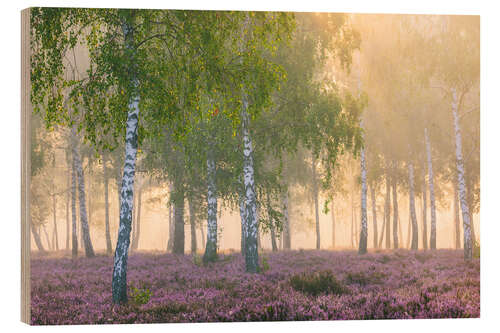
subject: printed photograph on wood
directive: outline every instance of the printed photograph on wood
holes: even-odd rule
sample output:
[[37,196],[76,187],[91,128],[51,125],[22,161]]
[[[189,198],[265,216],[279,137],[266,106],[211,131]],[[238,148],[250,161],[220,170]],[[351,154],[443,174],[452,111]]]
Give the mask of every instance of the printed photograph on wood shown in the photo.
[[480,16],[131,9],[31,8],[22,12],[23,148],[23,321],[33,325],[208,322],[400,319],[427,318],[476,318],[480,317]]

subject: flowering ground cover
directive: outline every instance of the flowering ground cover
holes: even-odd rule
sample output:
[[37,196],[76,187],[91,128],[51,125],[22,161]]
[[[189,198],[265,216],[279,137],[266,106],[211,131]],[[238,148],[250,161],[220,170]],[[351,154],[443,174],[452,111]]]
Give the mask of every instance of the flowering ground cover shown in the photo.
[[31,323],[35,325],[179,322],[315,320],[378,319],[403,318],[445,318],[480,317],[480,277],[479,258],[465,263],[462,251],[445,250],[412,252],[405,250],[372,252],[361,256],[353,251],[317,251],[303,250],[261,254],[261,274],[244,273],[244,260],[239,253],[221,254],[218,262],[207,266],[200,265],[199,257],[154,253],[131,254],[128,266],[129,304],[125,306],[111,306],[112,257],[100,256],[91,259],[81,258],[74,260],[67,258],[35,257],[31,262]]

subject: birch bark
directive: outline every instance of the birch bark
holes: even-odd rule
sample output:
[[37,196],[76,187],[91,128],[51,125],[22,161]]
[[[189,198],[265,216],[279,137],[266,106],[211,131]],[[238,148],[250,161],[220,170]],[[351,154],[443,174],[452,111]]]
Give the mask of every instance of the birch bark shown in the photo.
[[78,245],[77,224],[76,201],[76,170],[75,161],[72,157],[71,166],[71,203],[72,225],[72,256],[73,258],[77,257],[78,253]]
[[359,245],[358,254],[365,254],[367,251],[367,239],[368,235],[367,228],[367,182],[366,167],[365,150],[363,147],[361,150],[361,194],[361,227],[359,239]]
[[109,256],[112,252],[112,248],[110,232],[109,209],[109,177],[107,169],[107,159],[104,155],[103,158],[103,166],[104,186],[104,190],[105,212],[105,230],[106,248],[106,252]]
[[422,234],[423,246],[424,250],[428,250],[428,244],[427,233],[428,235],[427,228],[427,189],[426,185],[425,174],[423,179],[422,204],[423,202],[422,213],[423,229]]
[[397,188],[397,183],[395,175],[393,175],[391,185],[392,185],[393,201],[393,243],[394,249],[399,249],[398,228],[398,219],[399,221],[398,213],[398,209]]
[[436,212],[435,195],[434,188],[433,169],[431,153],[431,146],[428,134],[427,128],[425,128],[424,133],[426,144],[427,160],[427,164],[429,179],[429,192],[431,208],[431,220],[430,243],[430,249],[435,251],[436,247]]
[[86,199],[85,192],[85,184],[84,180],[82,164],[76,140],[76,127],[74,124],[72,127],[72,140],[73,138],[72,150],[74,162],[76,169],[76,175],[78,186],[78,192],[80,215],[80,219],[82,235],[86,257],[93,257],[95,256],[93,248],[90,237],[89,224],[88,226],[87,213],[85,199]]
[[289,188],[285,189],[282,195],[282,206],[284,219],[283,232],[283,248],[286,249],[291,249],[291,232],[290,228],[289,211],[289,196],[288,189]]
[[[390,212],[391,208],[390,203],[390,189],[391,191],[390,177],[388,171],[386,171],[386,190],[385,205],[384,210],[385,222],[385,229],[386,245],[386,249],[390,249],[391,245],[390,228]],[[388,166],[386,163],[386,170],[388,170]]]
[[457,93],[455,87],[452,90],[452,109],[454,125],[456,154],[457,174],[457,184],[460,203],[462,214],[464,241],[464,258],[468,260],[472,259],[472,247],[473,245],[471,239],[471,222],[468,202],[467,199],[464,163],[462,153],[462,145],[461,130],[459,122]]
[[[128,252],[130,244],[130,237],[132,217],[132,211],[134,196],[134,184],[138,139],[139,101],[139,95],[134,91],[128,106],[127,115],[125,145],[125,156],[122,180],[121,179],[120,202],[120,219],[118,233],[117,244],[115,250],[113,274],[112,275],[112,298],[114,304],[127,303],[127,272]],[[122,23],[123,34],[125,37],[125,45],[126,49],[131,50],[134,42],[133,30],[130,23]],[[137,78],[133,75],[132,83],[135,91],[138,87]]]
[[216,178],[216,168],[214,156],[214,148],[212,143],[209,143],[209,147],[207,157],[207,228],[207,239],[204,257],[203,258],[203,262],[214,262],[217,258],[217,211]]
[[318,192],[316,169],[316,161],[314,157],[313,156],[312,165],[312,172],[313,192],[314,200],[315,216],[316,238],[316,249],[320,249],[320,233],[319,214],[319,201],[318,197],[319,193]]
[[373,238],[373,244],[374,248],[378,248],[378,233],[377,218],[376,199],[375,188],[373,184],[370,187],[372,203],[372,208],[373,228],[373,233],[374,231]]
[[414,170],[413,163],[409,162],[408,164],[409,174],[410,200],[410,204],[411,228],[412,233],[411,242],[411,250],[418,250],[418,228],[416,214],[415,206],[414,183]]

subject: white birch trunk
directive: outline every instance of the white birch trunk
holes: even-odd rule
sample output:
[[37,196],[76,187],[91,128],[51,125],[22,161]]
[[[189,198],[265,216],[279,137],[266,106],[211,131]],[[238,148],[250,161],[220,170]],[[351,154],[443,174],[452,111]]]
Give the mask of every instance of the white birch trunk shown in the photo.
[[213,149],[214,149],[213,144],[209,142],[209,147],[207,157],[207,239],[204,257],[203,258],[203,262],[212,262],[216,261],[217,257],[217,205],[216,182],[216,168]]
[[76,140],[76,127],[74,124],[72,127],[72,137],[73,141],[72,150],[73,154],[74,164],[76,168],[76,172],[78,187],[78,192],[80,215],[80,219],[82,235],[86,257],[93,257],[95,256],[93,248],[90,237],[89,225],[88,224],[86,207],[85,198],[86,200],[85,191],[85,185],[82,164]]
[[359,239],[359,245],[358,254],[365,254],[367,251],[367,239],[368,235],[367,228],[367,176],[366,167],[365,150],[366,149],[362,148],[360,153],[361,157],[360,156],[361,168],[361,227]]
[[245,249],[245,245],[246,229],[245,225],[246,221],[245,214],[245,196],[240,194],[239,201],[239,208],[241,223],[241,254],[244,256],[246,252]]
[[[120,194],[120,220],[118,232],[117,244],[115,249],[114,266],[112,277],[112,293],[113,303],[118,304],[127,302],[127,272],[128,252],[130,244],[130,237],[132,217],[132,210],[134,198],[134,185],[136,162],[138,139],[139,103],[139,97],[134,90],[128,106],[125,139],[125,156]],[[134,42],[133,31],[129,23],[123,23],[122,28],[125,41],[125,47],[130,50]],[[138,86],[138,82],[136,77],[132,75],[132,83],[135,91]]]
[[[398,230],[401,230],[398,227],[399,220],[398,211],[397,187],[396,177],[393,173],[392,182],[393,204],[393,243],[394,249],[398,249],[399,245]],[[395,169],[396,165],[394,162],[394,168],[393,172],[395,172]]]
[[424,250],[428,250],[427,229],[427,190],[425,178],[425,174],[423,179],[422,204],[422,215],[423,227],[422,234],[423,246]]
[[431,152],[431,147],[427,128],[425,128],[424,132],[426,144],[427,158],[427,164],[429,179],[429,192],[431,208],[431,221],[430,244],[430,249],[435,251],[436,247],[436,213],[435,194],[434,187],[433,170]]
[[458,100],[456,91],[453,87],[452,92],[452,108],[454,124],[456,154],[457,172],[457,178],[459,198],[462,212],[463,229],[464,237],[464,258],[468,260],[472,259],[472,247],[473,245],[471,239],[471,222],[466,190],[465,173],[464,163],[462,153],[462,142],[458,111]]
[[71,166],[71,203],[72,225],[72,256],[73,258],[77,257],[78,253],[78,245],[77,224],[76,201],[76,170],[75,161],[72,157]]
[[248,113],[248,100],[245,92],[243,90],[242,95],[242,107],[241,111],[243,139],[243,177],[245,197],[245,241],[246,253],[245,257],[246,269],[247,272],[259,272],[258,251],[258,246],[257,242],[258,234],[258,224],[256,212],[256,197],[254,179],[254,171],[253,152],[252,141],[249,128],[250,124],[250,121]]
[[386,161],[386,195],[385,199],[384,216],[385,231],[386,243],[386,249],[390,249],[391,245],[390,236],[390,207],[391,209],[390,200],[390,191],[391,189],[389,172],[388,171],[388,164]]
[[373,244],[374,248],[378,248],[378,234],[377,217],[376,200],[375,187],[372,182],[372,185],[370,186],[372,203],[372,209],[373,229],[373,233],[374,231],[373,238]]
[[414,170],[413,163],[409,161],[408,165],[409,179],[409,196],[410,206],[411,228],[411,250],[418,250],[418,228],[416,214],[415,204],[414,185]]
[[319,196],[316,176],[316,161],[314,157],[313,156],[312,163],[312,173],[313,193],[314,199],[315,217],[316,239],[316,249],[320,249],[321,248],[320,243],[320,233],[319,212],[319,200],[318,196]]
[[291,232],[290,228],[289,209],[289,195],[288,188],[286,188],[282,194],[282,208],[284,221],[283,226],[283,236],[282,234],[283,242],[283,248],[286,249],[291,249]]

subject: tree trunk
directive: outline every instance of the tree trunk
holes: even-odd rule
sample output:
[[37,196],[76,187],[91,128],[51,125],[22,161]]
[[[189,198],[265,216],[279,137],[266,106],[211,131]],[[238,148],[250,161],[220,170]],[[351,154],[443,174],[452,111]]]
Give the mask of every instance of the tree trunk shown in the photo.
[[203,258],[204,263],[215,262],[217,258],[217,232],[218,228],[217,223],[217,199],[216,176],[216,166],[215,162],[213,142],[209,142],[209,147],[207,157],[207,239],[205,251]]
[[275,252],[278,250],[277,246],[275,229],[274,222],[271,216],[271,205],[270,201],[269,194],[267,194],[267,198],[268,214],[270,226],[270,234],[272,247],[272,251]]
[[283,226],[283,232],[282,236],[283,242],[283,249],[287,249],[290,250],[291,248],[291,232],[290,228],[289,209],[289,196],[288,187],[282,194],[282,201],[283,219],[284,217]]
[[[120,196],[120,218],[117,242],[115,250],[114,263],[112,282],[112,296],[114,304],[127,303],[127,272],[128,252],[130,244],[130,237],[132,217],[132,209],[134,198],[134,182],[138,141],[139,97],[135,91],[139,84],[134,73],[132,71],[132,83],[134,91],[129,103],[127,113],[125,148],[125,156]],[[124,22],[122,26],[123,33],[125,40],[125,48],[129,50],[133,48],[134,41],[132,25]]]
[[[53,224],[53,242],[54,248],[55,250],[59,250],[58,238],[57,221],[57,201],[55,183],[55,176],[52,180],[52,196]],[[52,167],[54,171],[56,166],[55,161],[55,151],[54,154],[52,161]]]
[[107,164],[106,166],[107,161],[105,156],[103,156],[103,168],[104,186],[104,190],[105,212],[105,230],[106,248],[106,252],[109,256],[112,252],[112,249],[110,233],[109,212],[109,182],[107,170]]
[[53,250],[53,247],[50,241],[50,239],[45,227],[45,225],[42,225],[42,227],[44,232],[45,238],[46,236],[47,247],[49,250]]
[[70,184],[71,182],[71,169],[68,165],[68,171],[67,184],[66,189],[67,187],[66,198],[66,243],[65,245],[66,251],[69,251],[70,245],[70,215],[69,210],[71,198]]
[[316,238],[316,249],[320,250],[320,234],[319,213],[319,200],[318,195],[319,195],[318,191],[316,170],[316,160],[313,156],[312,167],[312,172],[313,194],[314,198],[315,216]]
[[201,245],[203,249],[204,247],[205,249],[206,245],[205,239],[206,241],[204,230],[204,226],[202,222],[199,228],[201,233],[201,243],[202,241]]
[[422,209],[423,233],[423,238],[422,236],[423,242],[423,246],[424,250],[428,250],[427,230],[427,191],[425,177],[424,175],[423,181],[422,202],[423,206]]
[[245,257],[246,272],[259,272],[258,246],[257,242],[258,234],[258,222],[256,212],[256,196],[254,180],[254,166],[252,141],[250,133],[250,121],[248,113],[248,100],[245,92],[243,89],[242,96],[241,118],[243,141],[243,174],[245,198],[245,219],[246,233],[245,246],[246,250]]
[[92,181],[93,177],[92,166],[92,154],[90,151],[88,154],[88,188],[87,193],[88,201],[87,199],[88,209],[88,217],[87,221],[89,226],[92,222],[92,215],[93,211],[92,204]]
[[398,230],[398,209],[397,188],[397,183],[396,178],[393,174],[392,181],[393,205],[393,243],[394,249],[398,249],[399,247]]
[[175,227],[174,221],[173,219],[175,215],[175,210],[173,202],[173,185],[171,182],[170,187],[170,202],[168,203],[169,215],[169,221],[168,219],[169,225],[169,235],[167,243],[167,252],[169,253],[173,252],[173,242]]
[[77,224],[76,201],[76,170],[75,161],[76,160],[72,159],[71,168],[71,201],[72,223],[72,256],[73,258],[77,257],[78,253],[78,245]]
[[33,237],[33,238],[38,249],[41,253],[45,253],[45,250],[42,243],[39,233],[34,226],[30,223],[30,227]]
[[471,236],[471,222],[469,209],[469,205],[467,199],[464,163],[462,155],[462,143],[461,132],[458,113],[458,102],[456,90],[453,87],[452,92],[452,109],[454,122],[455,142],[456,154],[458,191],[462,213],[464,240],[464,258],[468,260],[472,259],[473,250],[472,245],[473,247]]
[[431,221],[430,244],[430,249],[435,251],[436,247],[436,210],[434,188],[433,170],[431,152],[431,147],[427,128],[425,128],[424,132],[426,144],[428,170],[429,178],[429,192],[431,207]]
[[459,200],[458,189],[455,182],[454,183],[454,204],[453,202],[454,210],[455,230],[455,246],[456,250],[461,248],[460,235],[461,234],[460,229],[460,215]]
[[197,251],[197,247],[196,228],[196,218],[195,211],[196,211],[194,202],[193,201],[192,197],[190,197],[188,201],[189,212],[190,220],[191,241],[191,254],[195,254]]
[[414,168],[411,162],[408,164],[409,174],[410,200],[410,209],[412,237],[411,238],[411,250],[418,250],[418,227],[417,222],[415,205],[414,186]]
[[185,242],[184,217],[184,192],[183,185],[178,183],[174,182],[174,192],[175,190],[174,199],[174,222],[175,226],[174,230],[173,249],[173,253],[178,254],[184,254]]
[[363,147],[361,150],[361,228],[359,238],[359,245],[358,254],[365,254],[367,251],[367,239],[368,235],[367,226],[367,180],[366,169],[365,150]]
[[76,173],[78,185],[78,192],[80,215],[80,219],[82,235],[85,251],[86,257],[93,257],[95,256],[93,248],[90,237],[90,233],[89,226],[87,218],[87,213],[85,199],[86,199],[85,192],[85,185],[82,164],[79,153],[76,140],[77,139],[76,132],[76,124],[72,128],[72,134],[73,142],[72,149],[74,162],[76,169]]
[[378,248],[381,248],[382,246],[382,242],[384,238],[384,233],[386,232],[384,232],[386,224],[386,220],[384,215],[383,225],[382,225],[380,237],[378,243]]
[[373,246],[374,248],[378,248],[378,233],[377,218],[376,203],[376,199],[375,188],[373,184],[370,187],[372,203],[372,208],[373,228],[373,234],[374,232],[373,239]]
[[141,218],[142,198],[142,187],[139,187],[137,191],[137,209],[135,221],[136,226],[135,231],[134,239],[132,249],[135,251],[139,250],[138,249],[139,242],[141,229]]
[[[390,249],[391,248],[390,235],[390,207],[391,209],[390,202],[390,191],[391,187],[389,174],[386,170],[386,193],[384,210],[385,222],[386,245],[386,249]],[[388,166],[386,166],[386,168],[388,171]]]
[[331,210],[332,226],[332,249],[336,248],[335,247],[335,229],[336,225],[335,220],[334,201],[334,198],[332,198],[331,206]]
[[241,222],[241,254],[245,256],[246,251],[245,250],[245,246],[246,232],[245,225],[246,221],[245,214],[245,200],[244,196],[240,194],[239,201],[240,216]]

